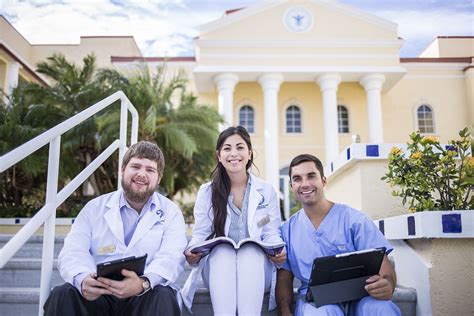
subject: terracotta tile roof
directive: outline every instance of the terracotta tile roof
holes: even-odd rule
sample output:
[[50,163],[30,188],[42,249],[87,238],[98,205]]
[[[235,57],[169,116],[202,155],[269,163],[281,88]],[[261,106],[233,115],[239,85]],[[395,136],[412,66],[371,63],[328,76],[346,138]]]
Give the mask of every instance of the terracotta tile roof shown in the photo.
[[111,56],[111,62],[131,62],[135,61],[150,62],[161,62],[165,61],[174,62],[195,62],[196,60],[194,56],[172,57],[127,57],[115,56]]
[[228,15],[241,10],[245,8],[243,7],[241,8],[239,8],[227,10],[225,11],[225,15]]
[[411,63],[424,63],[422,62],[429,63],[471,63],[472,58],[474,58],[474,57],[451,57],[431,58],[415,57],[413,58],[400,58],[400,62]]
[[103,36],[80,36],[80,38],[134,38],[134,36],[130,35],[125,35],[113,36],[109,36],[105,35]]
[[474,38],[474,36],[437,36],[437,38],[450,39],[457,39],[470,38]]

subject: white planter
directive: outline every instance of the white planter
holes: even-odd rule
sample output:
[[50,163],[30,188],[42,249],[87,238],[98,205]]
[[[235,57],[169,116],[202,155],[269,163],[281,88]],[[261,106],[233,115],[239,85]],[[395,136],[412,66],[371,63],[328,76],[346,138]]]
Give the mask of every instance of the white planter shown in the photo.
[[474,238],[474,210],[455,210],[453,211],[428,211],[396,216],[374,221],[387,239],[403,239],[426,238]]
[[474,210],[469,210],[457,211],[428,211],[396,216],[374,221],[379,228],[394,248],[392,255],[395,261],[395,267],[399,284],[415,288],[417,292],[417,316],[446,315],[473,315],[474,309],[472,299],[474,275],[472,271],[472,255],[474,251]]
[[[12,225],[22,226],[26,224],[31,218],[0,218],[0,225],[9,225],[14,226]],[[56,225],[71,225],[74,221],[75,218],[56,218],[55,221]]]

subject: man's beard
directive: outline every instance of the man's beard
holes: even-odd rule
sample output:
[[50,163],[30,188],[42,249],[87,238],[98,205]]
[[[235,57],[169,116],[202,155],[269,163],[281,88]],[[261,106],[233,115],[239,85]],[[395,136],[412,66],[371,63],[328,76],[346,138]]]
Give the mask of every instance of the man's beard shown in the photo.
[[124,179],[122,177],[122,188],[127,199],[128,200],[135,203],[145,203],[149,198],[156,190],[158,186],[158,184],[153,188],[150,187],[146,189],[148,190],[142,191],[134,191],[131,184],[125,183]]

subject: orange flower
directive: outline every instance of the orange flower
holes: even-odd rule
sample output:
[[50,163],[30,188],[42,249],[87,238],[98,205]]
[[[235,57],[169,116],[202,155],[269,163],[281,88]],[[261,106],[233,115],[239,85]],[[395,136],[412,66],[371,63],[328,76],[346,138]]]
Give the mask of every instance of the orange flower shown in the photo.
[[467,163],[467,166],[471,168],[474,168],[474,157],[468,157],[466,158],[467,162],[466,160]]
[[434,144],[438,142],[439,141],[437,137],[435,136],[425,136],[422,140],[421,142],[424,144]]
[[403,154],[403,150],[400,148],[396,147],[392,147],[390,151],[390,155],[399,155]]
[[418,159],[422,157],[424,155],[420,152],[415,152],[411,154],[410,158],[414,159]]

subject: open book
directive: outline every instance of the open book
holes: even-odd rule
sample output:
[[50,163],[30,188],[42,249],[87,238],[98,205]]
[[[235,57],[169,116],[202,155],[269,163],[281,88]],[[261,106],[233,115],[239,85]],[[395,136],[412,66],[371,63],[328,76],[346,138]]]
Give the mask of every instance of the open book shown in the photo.
[[236,244],[232,239],[228,237],[223,236],[212,239],[204,241],[193,246],[189,248],[190,252],[195,253],[201,253],[205,256],[208,255],[213,248],[218,245],[225,243],[232,245],[236,250],[240,248],[243,244],[249,243],[253,243],[258,246],[266,253],[273,256],[281,252],[286,244],[282,241],[277,243],[272,244],[266,243],[262,241],[250,238],[246,238],[241,240]]

